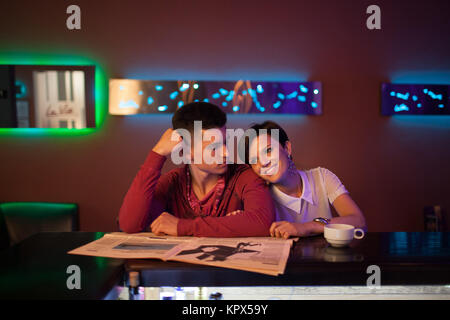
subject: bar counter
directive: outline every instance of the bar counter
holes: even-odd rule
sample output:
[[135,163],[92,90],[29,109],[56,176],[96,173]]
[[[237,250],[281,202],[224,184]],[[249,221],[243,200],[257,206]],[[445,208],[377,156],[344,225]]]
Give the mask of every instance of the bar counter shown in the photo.
[[[140,275],[140,286],[149,287],[171,286],[176,287],[305,287],[316,288],[341,287],[355,287],[366,288],[371,274],[369,266],[377,266],[380,270],[381,287],[394,286],[430,286],[434,288],[445,288],[439,292],[446,294],[450,285],[450,233],[409,233],[405,232],[383,233],[369,233],[361,240],[355,240],[346,248],[332,248],[322,236],[302,238],[293,246],[284,275],[272,276],[243,271],[175,262],[165,262],[158,260],[127,260],[82,256],[68,255],[67,252],[101,237],[104,233],[74,232],[71,233],[42,233],[31,237],[19,244],[0,253],[0,299],[99,299],[108,298],[111,290],[127,281],[127,276],[130,271],[138,271]],[[71,265],[79,266],[81,271],[81,289],[68,289],[66,282],[69,276],[66,269]]]

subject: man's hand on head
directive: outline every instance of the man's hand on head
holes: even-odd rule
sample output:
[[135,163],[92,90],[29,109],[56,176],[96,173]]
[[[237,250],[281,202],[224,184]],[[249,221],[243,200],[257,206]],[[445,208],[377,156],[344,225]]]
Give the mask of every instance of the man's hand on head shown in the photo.
[[177,236],[177,228],[179,219],[171,214],[167,212],[163,212],[158,218],[154,220],[150,227],[152,232],[156,234],[157,235],[166,235]]
[[[152,150],[157,153],[163,156],[167,156],[171,154],[172,151],[177,144],[182,141],[181,137],[176,131],[171,128],[168,128],[163,134],[160,139],[157,143]],[[174,137],[172,140],[172,135],[174,135]]]

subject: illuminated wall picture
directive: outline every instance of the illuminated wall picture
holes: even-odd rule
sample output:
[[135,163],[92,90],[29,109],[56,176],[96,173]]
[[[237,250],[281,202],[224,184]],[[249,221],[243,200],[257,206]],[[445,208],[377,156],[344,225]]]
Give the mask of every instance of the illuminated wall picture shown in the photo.
[[109,113],[115,115],[154,114],[172,113],[187,103],[198,101],[210,102],[219,106],[227,113],[236,114],[258,113],[318,115],[322,114],[321,82],[273,82],[244,80],[234,81],[165,81],[118,79],[110,79],[109,86]]
[[83,129],[96,127],[95,90],[95,66],[43,65],[0,65],[0,128],[15,129]]
[[449,96],[450,86],[448,85],[430,85],[402,84],[382,83],[382,115],[399,115],[403,114],[408,115],[450,115],[450,109]]

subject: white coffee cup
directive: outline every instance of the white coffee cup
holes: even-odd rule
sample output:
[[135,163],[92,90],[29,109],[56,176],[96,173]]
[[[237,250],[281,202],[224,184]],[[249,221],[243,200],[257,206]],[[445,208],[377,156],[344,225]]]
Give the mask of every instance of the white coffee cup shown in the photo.
[[362,239],[365,234],[363,230],[347,224],[329,224],[324,227],[324,236],[327,241],[334,247],[344,247],[348,245],[353,239]]

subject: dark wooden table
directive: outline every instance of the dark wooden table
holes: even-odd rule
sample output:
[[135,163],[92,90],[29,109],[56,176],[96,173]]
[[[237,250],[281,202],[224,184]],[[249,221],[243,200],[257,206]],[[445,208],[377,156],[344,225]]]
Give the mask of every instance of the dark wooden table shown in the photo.
[[293,246],[284,275],[272,276],[243,271],[174,262],[165,262],[154,260],[126,260],[126,271],[139,271],[141,276],[141,285],[150,287],[167,286],[210,286],[214,287],[229,286],[366,286],[368,277],[372,274],[367,272],[368,266],[373,265],[380,267],[381,275],[381,285],[450,285],[450,233],[413,233],[398,232],[394,233],[369,233],[361,240],[354,240],[348,248],[332,248],[322,236],[301,239]]
[[[104,233],[80,232],[40,233],[25,240],[19,244],[0,253],[0,299],[104,299],[113,287],[123,279],[124,271],[124,260],[72,255],[68,255],[67,252],[80,246],[102,237]],[[73,264],[80,267],[80,279],[81,289],[75,289],[69,290],[67,286],[67,279],[74,273],[68,274],[66,269]]]
[[[158,260],[127,260],[71,255],[66,254],[71,250],[101,237],[104,233],[71,232],[73,233],[42,233],[29,238],[21,243],[0,253],[0,299],[102,299],[118,284],[122,282],[129,271],[140,271],[140,286],[156,287],[165,286],[319,286],[365,286],[368,277],[367,266],[378,265],[381,271],[381,285],[450,285],[450,233],[367,233],[363,240],[354,240],[348,248],[338,249],[330,247],[321,236],[301,239],[293,248],[284,274],[277,277],[242,271],[174,262],[165,262]],[[66,271],[69,265],[78,265],[81,271],[81,289],[68,290],[66,282],[69,276]]]

